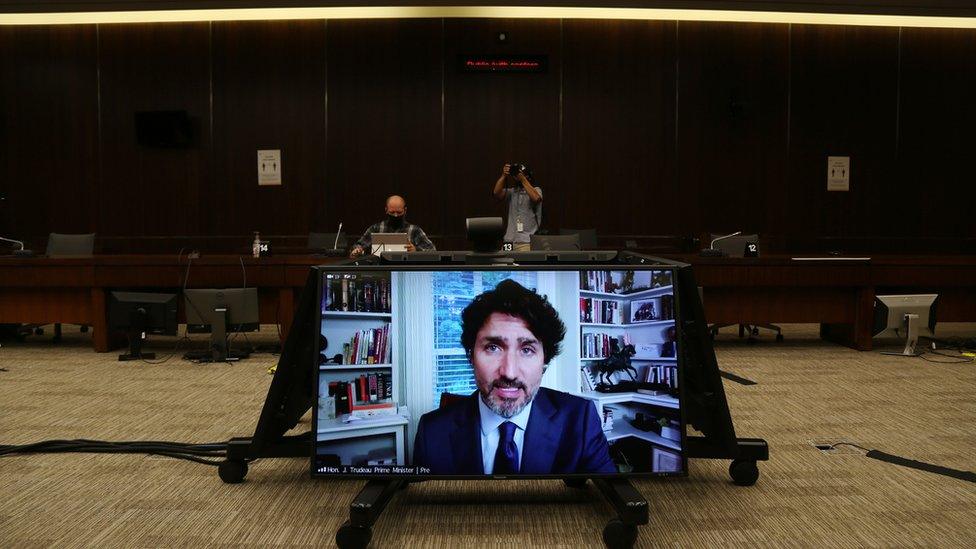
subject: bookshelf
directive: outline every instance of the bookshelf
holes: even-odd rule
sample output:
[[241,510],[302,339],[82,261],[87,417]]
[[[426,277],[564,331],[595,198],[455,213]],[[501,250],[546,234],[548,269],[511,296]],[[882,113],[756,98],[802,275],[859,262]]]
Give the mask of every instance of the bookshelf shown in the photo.
[[[671,421],[665,430],[671,438],[633,426],[638,415],[652,420],[676,418],[679,414],[679,400],[665,393],[649,394],[635,392],[607,393],[594,391],[602,361],[615,351],[628,344],[634,345],[636,353],[631,359],[638,381],[663,383],[677,389],[677,350],[675,342],[674,291],[671,271],[595,270],[580,272],[579,297],[579,354],[580,380],[579,395],[593,402],[604,422],[605,432],[610,444],[631,437],[651,443],[653,450],[653,462],[668,470],[675,463],[680,465],[681,437],[676,435],[677,421]],[[626,373],[613,373],[610,378],[615,382],[631,379]]]
[[[355,273],[324,280],[320,332],[322,337],[319,361],[319,404],[315,451],[320,455],[335,454],[342,464],[406,464],[406,428],[408,420],[396,414],[401,393],[400,384],[399,353],[396,346],[397,309],[391,298],[391,281],[389,273]],[[330,395],[336,409],[334,418],[328,418]]]

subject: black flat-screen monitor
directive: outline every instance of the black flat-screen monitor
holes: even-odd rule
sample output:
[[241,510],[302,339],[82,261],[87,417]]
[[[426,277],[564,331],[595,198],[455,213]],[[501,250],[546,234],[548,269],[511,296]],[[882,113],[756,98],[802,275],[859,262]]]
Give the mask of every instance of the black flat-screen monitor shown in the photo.
[[152,148],[186,148],[194,145],[194,130],[192,120],[186,110],[167,110],[165,111],[137,111],[134,116],[136,139],[139,145]]
[[178,326],[177,315],[177,294],[113,291],[108,295],[108,325],[111,330],[126,331],[129,343],[129,353],[118,356],[120,361],[155,358],[154,354],[140,352],[147,334],[176,335]]
[[[582,266],[539,265],[519,266],[397,265],[319,266],[318,304],[314,322],[320,332],[316,347],[318,400],[313,410],[314,438],[311,468],[313,477],[404,478],[521,478],[611,477],[623,475],[683,475],[687,472],[684,352],[682,348],[681,299],[686,292],[677,292],[679,265],[655,264],[642,265]],[[692,354],[696,364],[708,358]]]
[[228,288],[226,289],[188,289],[184,291],[187,331],[191,333],[211,333],[211,349],[202,353],[194,352],[187,353],[183,358],[205,362],[222,362],[247,358],[248,352],[229,350],[228,333],[257,331],[259,327],[259,306],[257,288]]

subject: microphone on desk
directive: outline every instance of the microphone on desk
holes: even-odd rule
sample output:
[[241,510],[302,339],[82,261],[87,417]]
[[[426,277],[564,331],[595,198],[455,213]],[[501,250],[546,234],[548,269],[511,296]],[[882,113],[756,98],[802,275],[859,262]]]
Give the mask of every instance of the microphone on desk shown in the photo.
[[20,250],[14,250],[13,255],[17,257],[31,257],[34,255],[32,250],[25,249],[23,241],[21,241],[0,237],[0,241],[16,244],[20,246]]
[[737,232],[715,238],[710,243],[709,248],[701,250],[700,255],[707,257],[723,257],[727,254],[721,250],[717,249],[714,246],[716,242],[729,238],[740,235],[742,231],[735,231]]
[[340,222],[338,228],[332,249],[328,249],[316,250],[315,255],[330,257],[337,257],[346,255],[346,249],[341,249],[343,250],[338,249],[338,242],[341,235],[341,230],[344,223]]

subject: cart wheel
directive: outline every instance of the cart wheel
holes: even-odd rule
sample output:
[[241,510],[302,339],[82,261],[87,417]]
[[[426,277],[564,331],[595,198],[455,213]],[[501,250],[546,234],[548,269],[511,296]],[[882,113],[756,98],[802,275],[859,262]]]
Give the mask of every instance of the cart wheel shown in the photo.
[[729,473],[734,483],[740,486],[750,486],[756,483],[759,477],[759,471],[755,460],[744,460],[736,459],[731,462],[729,469]]
[[371,539],[371,529],[363,526],[352,526],[348,520],[339,529],[336,534],[336,544],[341,549],[364,549],[368,546]]
[[243,461],[237,461],[225,460],[219,464],[218,469],[219,476],[223,482],[230,484],[234,484],[243,482],[248,470],[247,462]]
[[757,327],[753,327],[751,330],[752,335],[757,336],[759,335],[759,328]]
[[782,333],[777,333],[776,337],[776,341],[778,342],[782,342],[784,339]]
[[626,524],[619,519],[612,519],[606,525],[603,532],[603,539],[606,546],[610,549],[630,549],[635,543],[637,536],[637,527],[634,525]]

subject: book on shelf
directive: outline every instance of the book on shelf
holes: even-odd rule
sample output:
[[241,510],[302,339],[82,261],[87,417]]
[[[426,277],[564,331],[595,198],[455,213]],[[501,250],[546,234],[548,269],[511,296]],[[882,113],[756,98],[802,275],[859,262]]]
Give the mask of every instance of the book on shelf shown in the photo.
[[586,332],[581,335],[581,358],[606,358],[622,349],[626,345],[631,344],[631,338],[627,334],[616,336],[605,333],[595,332]]
[[326,283],[327,287],[323,299],[323,311],[360,312],[375,312],[390,313],[390,281],[386,278],[344,278],[328,279]]
[[582,390],[587,391],[595,391],[596,386],[597,382],[596,380],[596,376],[590,368],[584,365],[581,369],[581,384]]
[[601,423],[602,430],[606,432],[612,431],[613,427],[614,411],[612,408],[604,406],[603,411],[603,415]]
[[398,415],[396,402],[389,401],[389,402],[370,404],[354,405],[350,413],[353,416],[362,418],[381,417],[388,417]]
[[593,291],[607,293],[613,293],[614,286],[610,270],[602,271],[594,271],[584,271],[580,276],[580,289],[589,291]]
[[623,319],[619,301],[585,297],[580,297],[580,321],[588,323],[615,324],[623,324],[622,319]]
[[384,324],[382,327],[362,330],[355,333],[348,343],[343,343],[343,364],[353,365],[389,364],[391,360],[391,348],[389,344],[390,324]]
[[643,382],[660,384],[673,389],[678,389],[678,375],[677,366],[672,364],[658,365],[647,365],[645,372]]

